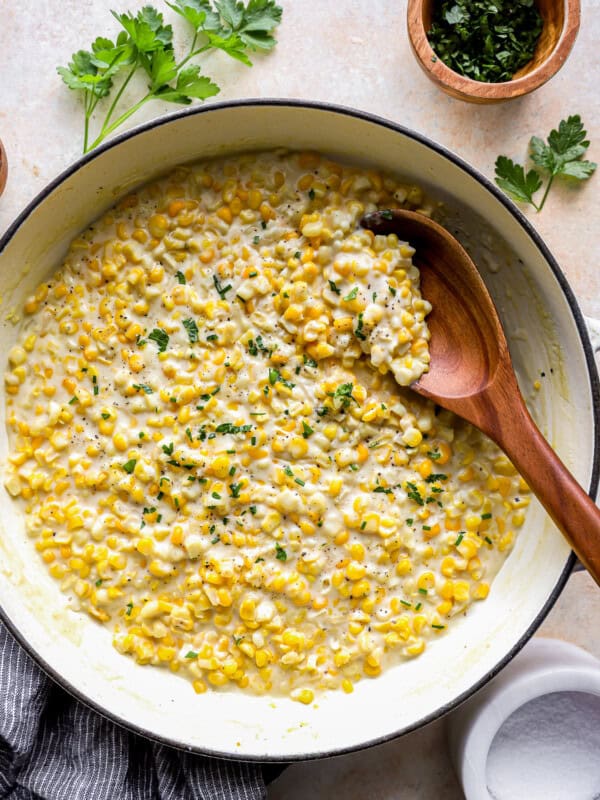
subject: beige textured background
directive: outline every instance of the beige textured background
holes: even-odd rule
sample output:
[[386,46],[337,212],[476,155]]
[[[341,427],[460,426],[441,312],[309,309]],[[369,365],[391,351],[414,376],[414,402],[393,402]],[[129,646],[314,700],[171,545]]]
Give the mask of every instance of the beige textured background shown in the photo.
[[[223,87],[217,100],[250,97],[278,97],[312,99],[352,106],[384,116],[423,133],[458,153],[491,178],[496,156],[501,153],[523,160],[531,134],[544,136],[568,114],[581,113],[591,141],[589,157],[600,162],[600,0],[582,0],[582,26],[575,48],[563,70],[548,84],[530,96],[499,106],[473,106],[445,97],[422,74],[411,54],[405,31],[406,0],[280,0],[285,14],[278,33],[279,45],[269,57],[256,57],[253,70],[217,54],[205,59],[205,71]],[[108,9],[133,10],[146,4],[140,0],[2,0],[0,20],[0,135],[6,147],[10,166],[9,183],[0,203],[0,234],[35,195],[81,153],[82,117],[78,98],[65,88],[54,70],[58,64],[66,64],[72,52],[88,45],[98,35],[113,36],[117,28]],[[290,767],[271,789],[270,800],[325,800],[331,798],[383,800],[459,800],[463,796],[455,781],[446,752],[443,721],[404,738],[358,754]],[[600,175],[579,188],[560,187],[552,192],[542,213],[525,211],[548,244],[570,282],[585,314],[600,317]],[[574,575],[540,633],[570,640],[600,656],[600,594],[586,574]],[[176,107],[153,102],[129,122],[129,127]],[[176,42],[186,42],[184,27],[165,4],[156,0],[170,22],[174,21]]]

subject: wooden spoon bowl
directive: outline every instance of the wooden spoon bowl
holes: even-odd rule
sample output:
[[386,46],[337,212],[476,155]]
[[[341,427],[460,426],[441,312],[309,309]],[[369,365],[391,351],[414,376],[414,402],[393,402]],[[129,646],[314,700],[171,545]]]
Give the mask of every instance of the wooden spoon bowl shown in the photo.
[[595,580],[600,586],[600,510],[576,481],[544,438],[529,413],[518,386],[504,332],[494,304],[475,265],[457,240],[443,227],[421,214],[402,210],[369,213],[360,224],[376,233],[394,233],[417,249],[413,260],[420,271],[422,294],[434,307],[427,319],[431,336],[429,369],[410,388],[460,416],[480,429],[501,447],[528,484]]
[[6,153],[1,140],[0,141],[0,196],[3,192],[6,184],[8,172],[8,166],[7,162]]
[[407,16],[409,40],[419,64],[430,79],[443,91],[451,96],[470,102],[484,104],[500,102],[522,96],[535,90],[549,80],[564,64],[574,44],[580,26],[580,0],[537,0],[536,4],[543,20],[543,28],[531,61],[518,71],[510,81],[499,83],[479,82],[463,76],[449,68],[433,51],[426,35],[431,25],[435,0],[409,0]]

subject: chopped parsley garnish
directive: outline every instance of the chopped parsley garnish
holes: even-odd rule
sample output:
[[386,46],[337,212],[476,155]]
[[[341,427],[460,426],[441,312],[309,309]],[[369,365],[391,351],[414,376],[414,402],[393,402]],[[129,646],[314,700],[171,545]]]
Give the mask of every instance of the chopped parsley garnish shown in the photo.
[[93,375],[92,378],[93,389],[93,393],[96,397],[99,393],[99,388],[97,384],[97,376]]
[[484,520],[490,519],[492,518],[492,514],[490,513],[485,513],[481,515],[481,519]]
[[358,292],[358,288],[356,285],[346,296],[342,298],[345,302],[348,302],[354,300],[357,296]]
[[416,612],[417,611],[420,611],[422,607],[422,603],[420,602],[419,601],[415,607]]
[[433,450],[435,451],[429,451],[427,452],[427,456],[433,460],[437,460],[441,457],[441,453],[437,450]]
[[340,295],[340,290],[334,281],[328,280],[329,286],[330,288],[335,294]]
[[243,482],[240,482],[236,483],[230,484],[231,497],[234,498],[239,498],[240,491],[243,485]]
[[431,627],[435,629],[441,630],[445,629],[446,626],[445,625],[435,624],[432,623]]
[[305,486],[305,481],[304,481],[299,478],[295,478],[294,480],[296,484],[297,484],[303,487]]
[[516,2],[499,2],[495,0],[446,0],[435,4],[430,28],[427,37],[434,52],[450,69],[472,80],[494,83],[511,80],[514,74],[532,58],[543,26],[542,18],[535,3],[530,0],[520,0]]
[[232,289],[231,283],[223,286],[220,282],[217,276],[213,273],[213,282],[216,290],[222,299],[225,299],[226,293]]
[[218,339],[218,335],[216,334],[211,334],[206,337],[207,341],[217,341]]
[[253,238],[253,243],[254,245],[258,245],[260,242],[260,237],[259,235],[255,235]]
[[249,507],[250,513],[253,515],[255,515],[257,511],[257,507],[254,505],[253,505]]
[[418,591],[421,594],[426,595],[428,594],[428,590],[424,588],[419,588]]
[[361,341],[365,341],[367,337],[366,336],[363,331],[363,313],[359,313],[358,316],[357,326],[354,332],[355,336]]
[[97,587],[100,587],[102,585],[103,581],[102,579],[98,579],[95,583],[96,588]]
[[406,487],[407,497],[417,503],[418,505],[423,506],[425,502],[419,491],[417,487],[414,483],[407,481],[405,485]]
[[126,463],[122,465],[123,470],[128,474],[132,474],[135,468],[137,461],[136,459],[131,459],[126,462]]
[[304,420],[302,423],[302,434],[303,438],[307,439],[308,438],[314,433],[314,431]]
[[358,406],[358,401],[353,397],[352,393],[354,388],[352,383],[348,383],[344,384],[340,384],[333,393],[327,393],[333,398],[341,400],[341,408],[346,409],[350,406],[350,401],[354,401]]
[[110,419],[110,414],[106,412],[102,412],[101,415],[102,419],[106,420]]
[[74,396],[68,401],[71,405],[78,402],[78,398],[75,396]]
[[441,473],[438,474],[432,473],[425,479],[426,483],[431,483],[440,481],[444,481],[448,479],[448,475]]
[[489,536],[485,536],[484,539],[489,545],[493,545],[493,543],[490,537]]
[[175,274],[179,284],[183,284],[182,285],[187,283],[185,276],[181,271],[177,271]]
[[392,295],[392,296],[396,296],[397,292],[397,289],[388,284],[388,286],[389,290]]
[[458,534],[457,538],[454,543],[454,546],[457,547],[460,545],[464,537],[465,533],[462,531]]
[[133,388],[137,391],[142,391],[147,394],[152,394],[154,391],[149,385],[145,384],[133,384]]
[[387,487],[380,486],[376,486],[373,490],[374,493],[378,493],[393,494],[393,490],[391,488]]
[[406,522],[407,525],[412,526],[414,522],[413,518],[407,518],[405,522]]
[[281,561],[284,562],[287,560],[287,555],[286,550],[279,545],[279,543],[276,543],[275,548],[276,546],[276,559]]
[[198,341],[198,327],[196,323],[191,317],[182,321],[182,323],[187,332],[190,343],[193,344]]
[[186,653],[185,658],[190,660],[195,659],[198,657],[198,653],[190,650]]
[[130,601],[127,605],[126,608],[127,608],[126,615],[129,616],[130,616],[133,610],[133,602]]
[[273,368],[269,368],[269,384],[273,386],[278,382],[283,383],[281,384],[288,388],[292,390],[295,386],[295,384],[288,381],[283,378],[278,370]]
[[412,607],[412,605],[410,602],[401,599],[400,602],[402,604],[407,607]]
[[256,340],[250,339],[248,343],[248,349],[249,353],[253,356],[258,356],[259,352],[264,355],[270,355],[270,351],[264,344],[261,335],[257,335]]
[[174,451],[174,445],[172,442],[168,445],[162,445],[162,449],[165,454],[168,455],[172,455]]
[[218,425],[215,429],[217,433],[226,434],[231,434],[246,433],[252,430],[253,425],[249,424],[238,426],[228,422]]
[[303,354],[303,362],[305,366],[313,368],[318,368],[318,364],[317,361],[309,357],[305,354]]
[[154,328],[150,334],[149,333],[148,339],[154,341],[157,345],[159,354],[165,351],[169,342],[169,335],[161,328]]

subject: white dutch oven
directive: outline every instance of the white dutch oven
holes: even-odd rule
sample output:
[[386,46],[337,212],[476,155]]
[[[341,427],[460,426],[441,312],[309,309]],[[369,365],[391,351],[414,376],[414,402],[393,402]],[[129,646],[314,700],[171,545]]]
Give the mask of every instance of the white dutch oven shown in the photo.
[[[452,154],[413,133],[385,121],[351,110],[283,101],[250,101],[199,108],[159,120],[114,140],[76,163],[55,181],[25,211],[0,242],[0,284],[3,346],[7,351],[16,336],[9,312],[21,306],[26,295],[60,262],[71,238],[132,188],[184,162],[253,149],[281,147],[315,149],[339,158],[390,170],[425,187],[444,204],[446,222],[473,252],[501,314],[524,394],[531,399],[533,380],[546,373],[532,409],[545,434],[581,483],[595,494],[598,481],[598,379],[583,319],[563,274],[529,224],[493,185]],[[403,663],[376,679],[359,682],[353,694],[329,693],[309,707],[285,699],[212,692],[197,697],[187,681],[164,670],[140,666],[112,649],[110,631],[66,609],[64,598],[42,565],[7,494],[0,507],[0,602],[3,620],[41,666],[74,695],[117,722],[163,742],[207,754],[262,760],[286,760],[338,753],[372,744],[414,729],[448,711],[496,674],[531,636],[556,599],[574,563],[568,547],[539,506],[533,503],[513,550],[494,583],[489,598],[460,619],[416,660]],[[6,436],[2,425],[0,457],[6,455]]]

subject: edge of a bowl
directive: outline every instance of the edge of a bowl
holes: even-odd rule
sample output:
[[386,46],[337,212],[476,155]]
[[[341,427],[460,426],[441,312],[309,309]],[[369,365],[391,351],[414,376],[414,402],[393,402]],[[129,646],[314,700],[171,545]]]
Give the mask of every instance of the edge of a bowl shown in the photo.
[[[144,123],[116,136],[74,162],[50,182],[23,210],[8,227],[0,239],[0,255],[18,229],[40,204],[61,184],[90,161],[103,153],[140,134],[183,117],[206,113],[214,110],[253,106],[306,108],[352,117],[387,128],[414,140],[448,159],[495,196],[528,234],[542,254],[557,279],[571,310],[583,348],[591,384],[592,410],[596,442],[600,441],[600,381],[584,318],[568,281],[546,244],[522,212],[489,179],[451,150],[421,134],[383,117],[347,106],[292,98],[248,98],[239,100],[217,102],[174,112]],[[518,641],[484,676],[466,691],[428,715],[394,732],[377,737],[357,745],[288,756],[271,756],[267,753],[253,756],[240,756],[233,753],[189,746],[147,730],[104,709],[100,705],[73,686],[59,674],[31,647],[0,606],[0,619],[17,641],[44,672],[76,699],[105,718],[145,738],[188,752],[224,759],[263,763],[288,763],[341,755],[369,748],[387,742],[418,729],[442,717],[460,705],[490,681],[509,663],[531,638],[556,602],[573,569],[576,559],[574,554],[570,553],[555,586],[538,614]],[[597,443],[594,451],[589,490],[590,496],[595,497],[600,477],[600,447]]]

